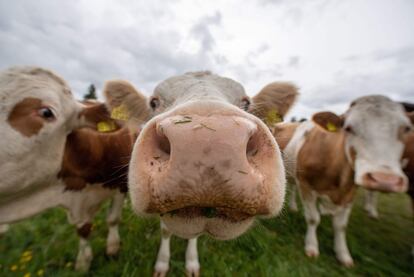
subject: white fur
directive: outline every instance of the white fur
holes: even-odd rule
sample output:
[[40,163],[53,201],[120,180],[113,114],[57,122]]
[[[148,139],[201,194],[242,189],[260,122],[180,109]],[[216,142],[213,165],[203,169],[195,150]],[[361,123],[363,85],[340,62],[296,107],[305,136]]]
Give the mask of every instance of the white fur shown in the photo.
[[113,201],[109,211],[106,219],[108,227],[109,228],[108,233],[106,249],[106,253],[111,256],[117,254],[119,250],[120,246],[119,223],[122,214],[122,210],[124,202],[125,196],[123,193],[117,192],[113,198]]
[[304,210],[305,218],[307,225],[307,230],[305,238],[305,252],[307,256],[311,257],[315,257],[319,256],[319,249],[317,235],[317,228],[320,222],[320,216],[319,212],[317,208],[317,193],[313,192],[305,197],[305,195],[301,193],[302,201]]
[[333,215],[332,224],[333,222],[334,236],[334,248],[337,258],[341,263],[347,267],[353,266],[353,260],[348,249],[346,239],[346,229],[348,222],[349,217],[352,209],[352,203],[345,205],[341,206],[337,206],[337,210]]
[[83,239],[85,238],[80,238],[79,245],[79,250],[76,261],[75,269],[78,271],[83,272],[87,272],[89,269],[93,256],[92,249],[88,241],[89,240]]

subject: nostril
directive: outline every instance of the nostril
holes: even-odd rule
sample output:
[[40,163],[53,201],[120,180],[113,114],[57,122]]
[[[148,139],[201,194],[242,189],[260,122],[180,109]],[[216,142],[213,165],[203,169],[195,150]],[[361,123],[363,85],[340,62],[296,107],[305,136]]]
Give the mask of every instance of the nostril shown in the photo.
[[161,136],[163,137],[159,137],[158,144],[161,151],[168,155],[170,155],[171,147],[170,148],[170,143],[167,137],[165,136]]
[[376,181],[374,177],[373,177],[371,173],[368,173],[365,175],[367,180],[370,181]]
[[374,172],[376,173],[368,173],[366,174],[366,178],[368,181],[372,181],[378,183],[383,183],[398,186],[402,186],[404,183],[404,179],[400,176],[392,174],[383,173],[379,172]]
[[171,149],[170,142],[166,135],[164,134],[162,125],[160,124],[159,124],[156,129],[156,134],[157,134],[156,138],[158,146],[159,149],[164,153],[168,155],[170,155]]
[[246,151],[247,158],[248,157],[252,157],[256,156],[259,151],[259,137],[257,132],[250,137],[250,138],[247,144]]
[[397,183],[398,188],[399,187],[402,187],[404,184],[404,179],[401,177],[399,177],[399,179]]

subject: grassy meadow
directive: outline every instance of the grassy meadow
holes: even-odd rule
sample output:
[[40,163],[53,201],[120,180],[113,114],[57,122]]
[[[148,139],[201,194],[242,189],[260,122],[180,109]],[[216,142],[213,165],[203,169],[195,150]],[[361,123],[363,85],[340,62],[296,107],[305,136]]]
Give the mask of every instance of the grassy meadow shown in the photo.
[[[259,221],[251,231],[236,240],[221,243],[205,237],[200,238],[198,245],[202,276],[414,276],[414,263],[411,253],[411,246],[414,242],[414,221],[412,220],[410,199],[405,195],[381,195],[379,201],[380,220],[370,219],[362,209],[361,191],[352,213],[348,229],[348,244],[356,266],[351,269],[342,268],[335,258],[333,250],[333,236],[330,217],[323,217],[318,231],[320,246],[320,256],[316,261],[306,257],[303,250],[304,243],[305,225],[302,213],[293,213],[286,210],[277,218]],[[33,218],[11,226],[10,230],[0,238],[0,276],[22,276],[26,277],[43,276],[151,276],[158,248],[160,235],[158,219],[137,219],[127,204],[124,210],[120,228],[122,247],[117,258],[109,258],[105,256],[106,227],[104,218],[105,207],[95,220],[91,240],[94,256],[90,272],[86,274],[76,273],[73,268],[78,248],[78,239],[74,227],[68,224],[63,210],[54,209]],[[169,276],[185,276],[184,260],[186,241],[178,238],[173,238],[171,245],[172,253]]]

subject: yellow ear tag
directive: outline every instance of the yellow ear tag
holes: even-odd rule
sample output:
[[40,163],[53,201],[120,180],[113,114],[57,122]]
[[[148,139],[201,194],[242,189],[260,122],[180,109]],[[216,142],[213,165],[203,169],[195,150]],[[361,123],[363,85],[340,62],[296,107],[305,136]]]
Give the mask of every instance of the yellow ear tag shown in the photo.
[[100,132],[108,132],[112,131],[116,129],[115,123],[113,122],[108,122],[102,121],[97,124],[97,130]]
[[273,109],[268,112],[265,119],[265,123],[268,125],[273,125],[275,124],[283,121],[282,118],[277,111],[278,110]]
[[129,119],[129,115],[128,111],[124,105],[120,105],[120,106],[114,108],[111,113],[111,118],[113,119],[127,121]]
[[326,129],[331,132],[337,132],[338,129],[337,129],[336,125],[332,124],[334,123],[328,122],[326,126]]

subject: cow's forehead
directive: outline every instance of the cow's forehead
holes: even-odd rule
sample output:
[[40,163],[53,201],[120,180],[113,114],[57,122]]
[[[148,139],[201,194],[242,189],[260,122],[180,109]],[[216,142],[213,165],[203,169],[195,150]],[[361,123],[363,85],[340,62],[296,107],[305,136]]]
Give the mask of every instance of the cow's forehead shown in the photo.
[[393,101],[389,98],[385,96],[381,95],[372,95],[359,98],[352,102],[350,107],[346,113],[347,120],[351,120],[354,122],[361,122],[374,121],[379,122],[380,119],[384,123],[393,123],[397,121],[402,121],[407,120],[402,106],[398,103]]
[[177,101],[181,102],[180,100],[184,101],[194,99],[218,98],[233,102],[241,98],[246,95],[243,87],[237,82],[231,79],[218,76],[207,71],[200,72],[191,72],[183,75],[172,77],[160,83],[154,90],[154,95],[163,99],[167,103],[167,107]]
[[49,70],[35,67],[14,67],[0,73],[0,95],[2,102],[10,104],[14,102],[17,102],[27,97],[34,97],[43,100],[52,100],[59,101],[59,99],[72,99],[73,97],[69,87],[64,80]]

